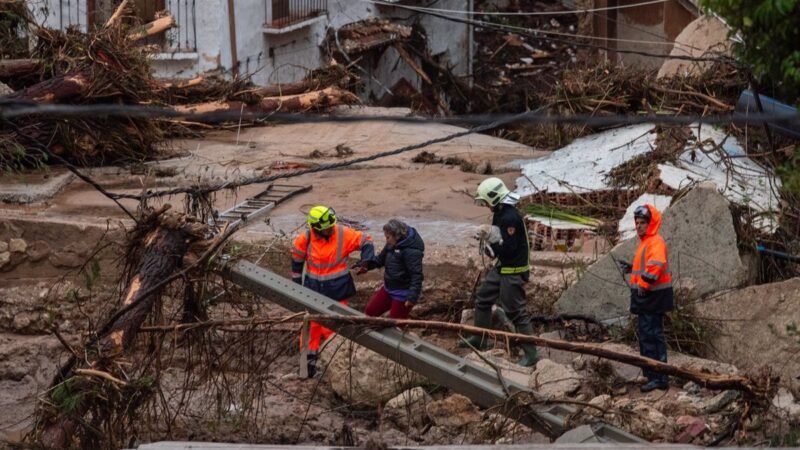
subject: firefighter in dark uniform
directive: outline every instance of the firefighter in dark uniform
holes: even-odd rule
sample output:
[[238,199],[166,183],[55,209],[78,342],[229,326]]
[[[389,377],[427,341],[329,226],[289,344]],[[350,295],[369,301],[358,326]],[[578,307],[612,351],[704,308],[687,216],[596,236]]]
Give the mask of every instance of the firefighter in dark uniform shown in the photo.
[[[517,333],[529,335],[534,334],[527,308],[527,299],[524,286],[530,278],[529,246],[527,229],[522,216],[515,206],[519,199],[515,194],[511,193],[500,179],[492,177],[485,180],[478,187],[476,201],[490,208],[493,212],[492,225],[482,225],[479,236],[484,244],[484,252],[489,256],[497,259],[495,266],[487,273],[476,294],[474,326],[484,328],[491,328],[492,316],[492,306],[498,303],[509,319],[514,325]],[[523,344],[524,357],[517,364],[527,367],[535,365],[538,360],[537,350],[534,344]],[[473,335],[466,340],[471,346],[482,349],[487,345],[485,335]]]

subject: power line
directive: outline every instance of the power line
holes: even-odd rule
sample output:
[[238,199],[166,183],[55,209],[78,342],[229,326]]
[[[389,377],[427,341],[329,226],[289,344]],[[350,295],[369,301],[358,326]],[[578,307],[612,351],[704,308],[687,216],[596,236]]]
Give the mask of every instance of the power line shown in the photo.
[[[536,16],[559,15],[573,14],[617,10],[663,3],[669,0],[651,0],[645,2],[622,5],[586,9],[574,10],[546,11],[522,12],[500,12],[478,11],[457,10],[437,8],[421,7],[413,7],[417,9],[434,12],[458,14],[463,14],[467,15],[472,14],[478,15],[501,16]],[[399,6],[395,3],[391,3],[378,0],[360,0],[363,2],[372,3],[387,6]]]
[[[737,65],[737,61],[729,57],[697,57],[681,55],[659,54],[634,50],[612,48],[595,44],[584,43],[560,38],[539,35],[539,33],[597,40],[662,45],[668,43],[656,41],[644,41],[606,38],[584,35],[579,35],[541,30],[470,19],[460,18],[429,11],[420,10],[412,6],[391,4],[395,7],[409,10],[454,22],[507,32],[514,32],[535,39],[543,39],[575,46],[614,52],[624,54],[629,54],[664,59],[673,59],[700,62],[725,62]],[[376,0],[361,0],[368,2],[373,2]]]
[[491,122],[502,121],[504,125],[523,124],[570,124],[603,127],[648,123],[665,125],[720,124],[767,124],[780,123],[800,126],[800,115],[793,113],[738,113],[710,116],[688,115],[618,115],[597,116],[585,114],[565,115],[552,115],[538,111],[531,111],[520,114],[486,114],[438,117],[402,117],[386,115],[352,115],[342,116],[305,114],[307,113],[252,112],[236,110],[201,113],[175,110],[170,108],[138,105],[99,104],[79,105],[39,104],[28,102],[4,102],[0,99],[0,120],[18,119],[29,116],[38,116],[64,118],[93,117],[114,117],[164,119],[184,119],[202,123],[236,122],[240,120],[288,123],[306,123],[390,121],[417,124],[437,123],[461,126],[484,126]]
[[[505,27],[518,29],[536,33],[548,34],[557,36],[581,38],[597,40],[647,44],[662,45],[673,45],[673,42],[640,40],[613,38],[598,37],[594,36],[569,33],[540,29],[535,29],[522,27],[511,25],[497,24],[485,21],[473,19],[463,19],[466,20],[472,20],[477,23],[488,25],[501,25]],[[426,8],[403,5],[397,5],[398,8],[405,9],[425,14],[436,15],[435,12]],[[367,3],[386,4],[375,0],[360,0]],[[451,16],[452,19],[458,19]]]

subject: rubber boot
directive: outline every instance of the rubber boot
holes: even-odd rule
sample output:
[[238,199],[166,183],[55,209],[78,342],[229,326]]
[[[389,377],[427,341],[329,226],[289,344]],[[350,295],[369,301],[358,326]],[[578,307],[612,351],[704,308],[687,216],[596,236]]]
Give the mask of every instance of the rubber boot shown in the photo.
[[[491,329],[492,319],[492,310],[486,311],[475,309],[474,314],[474,326],[482,328]],[[458,343],[460,347],[467,347],[472,346],[479,350],[485,350],[488,346],[488,340],[484,334],[474,335],[474,334],[465,339],[467,343],[463,342]]]
[[317,356],[317,352],[309,352],[307,355],[307,377],[310,379],[315,377],[317,373],[316,368]]
[[515,327],[505,312],[502,308],[493,308],[492,315],[493,327],[498,328],[498,326],[512,333],[516,332],[515,331]]
[[[530,367],[535,365],[539,361],[537,349],[535,345],[526,343],[521,345],[524,355],[518,362],[517,364],[524,367]],[[519,334],[529,335],[533,335],[533,328],[531,324],[527,324],[516,328]]]

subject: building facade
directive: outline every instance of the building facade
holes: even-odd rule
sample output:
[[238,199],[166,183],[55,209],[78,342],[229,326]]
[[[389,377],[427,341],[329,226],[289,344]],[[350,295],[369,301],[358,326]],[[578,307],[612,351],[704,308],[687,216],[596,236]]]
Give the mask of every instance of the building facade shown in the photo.
[[[261,85],[299,81],[311,70],[329,64],[323,45],[329,32],[347,25],[371,19],[386,19],[407,25],[415,24],[422,27],[427,38],[428,52],[450,68],[456,76],[469,76],[472,68],[472,33],[471,26],[414,12],[393,4],[396,0],[382,1],[360,0],[132,0],[139,18],[146,23],[165,10],[175,18],[178,26],[148,40],[154,46],[153,59],[154,75],[158,77],[191,78],[208,70],[219,70],[225,73],[251,76],[254,83]],[[38,22],[46,26],[58,29],[76,27],[83,31],[105,22],[119,4],[119,0],[30,0],[29,4]],[[395,50],[387,47],[378,55],[373,55],[370,66],[362,68],[368,92],[377,95],[403,78],[419,88],[421,80],[408,64],[398,63],[399,56]],[[437,3],[438,8],[472,11],[472,0],[442,0]],[[404,4],[415,5],[415,1],[404,0]]]

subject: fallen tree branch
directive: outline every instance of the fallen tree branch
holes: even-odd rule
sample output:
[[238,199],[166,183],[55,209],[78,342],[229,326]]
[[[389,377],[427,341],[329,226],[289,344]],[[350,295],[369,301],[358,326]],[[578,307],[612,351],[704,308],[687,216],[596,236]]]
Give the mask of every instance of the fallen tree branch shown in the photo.
[[97,370],[91,369],[77,369],[73,372],[77,375],[89,376],[102,378],[112,382],[113,383],[122,386],[127,386],[128,383],[115,377],[109,373]]
[[594,344],[570,342],[481,328],[468,325],[431,321],[403,319],[394,319],[375,317],[330,316],[312,315],[308,319],[317,322],[331,324],[348,324],[377,327],[397,327],[403,329],[418,328],[484,334],[497,338],[502,337],[518,343],[529,343],[543,347],[596,356],[691,381],[707,388],[724,390],[731,389],[741,391],[757,399],[769,398],[775,387],[774,380],[769,380],[763,385],[751,378],[746,376],[710,373],[669,364],[633,354],[622,353],[604,348]]
[[307,110],[332,106],[358,103],[358,98],[350,92],[336,87],[329,87],[322,90],[295,95],[279,97],[268,97],[255,104],[249,104],[239,101],[221,101],[175,106],[175,110],[182,113],[206,113],[229,112],[257,113],[284,112],[302,112]]
[[9,59],[7,60],[0,60],[0,78],[14,77],[28,74],[33,72],[40,66],[41,61],[37,59]]
[[175,26],[176,24],[174,17],[170,15],[162,17],[136,28],[134,31],[128,34],[127,38],[132,41],[137,41],[163,32]]

